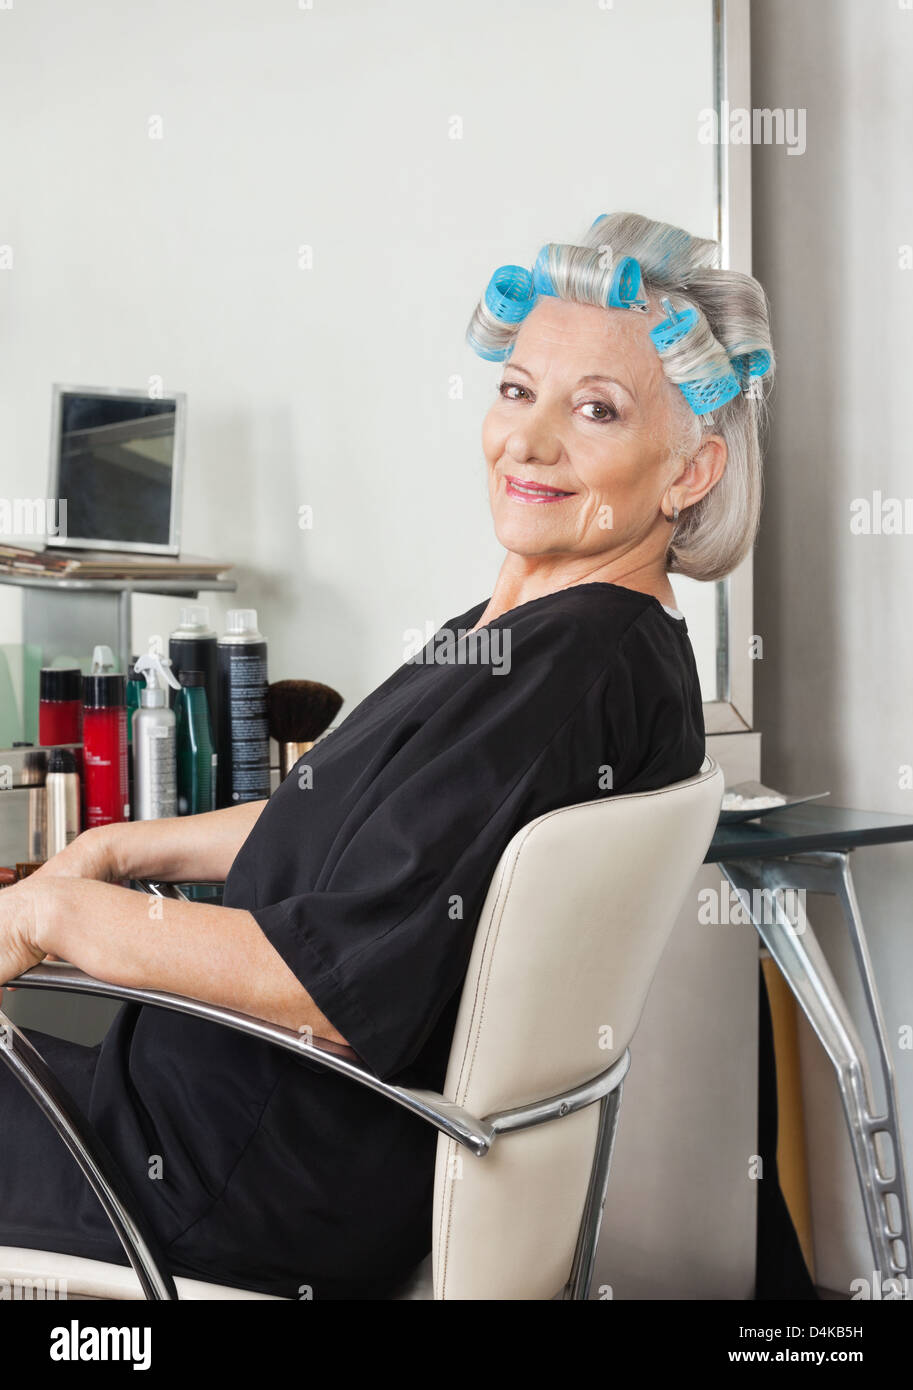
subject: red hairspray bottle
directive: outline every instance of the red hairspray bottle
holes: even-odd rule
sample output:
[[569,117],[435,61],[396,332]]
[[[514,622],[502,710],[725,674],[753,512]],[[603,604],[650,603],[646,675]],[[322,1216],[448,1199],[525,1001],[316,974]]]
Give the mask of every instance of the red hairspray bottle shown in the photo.
[[113,670],[114,660],[110,648],[98,645],[94,652],[91,673],[83,677],[83,730],[86,822],[89,827],[129,820],[126,708],[126,677]]
[[77,668],[41,668],[39,680],[39,724],[38,743],[42,746],[53,746],[79,743],[81,739],[81,718],[82,672]]

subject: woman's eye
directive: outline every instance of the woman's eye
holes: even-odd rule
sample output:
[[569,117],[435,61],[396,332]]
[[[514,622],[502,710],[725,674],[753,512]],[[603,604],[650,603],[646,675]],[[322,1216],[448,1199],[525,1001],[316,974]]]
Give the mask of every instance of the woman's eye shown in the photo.
[[[599,413],[584,417],[599,423],[620,419],[618,410],[611,404],[601,401],[591,401],[585,403],[585,410],[590,408]],[[497,391],[503,399],[515,401],[530,397],[526,388],[519,384],[509,381],[503,381],[498,384]]]
[[603,413],[599,415],[587,416],[586,418],[594,419],[597,423],[609,420],[614,420],[619,418],[618,412],[615,407],[604,402],[596,401],[586,402],[586,407],[592,407]]

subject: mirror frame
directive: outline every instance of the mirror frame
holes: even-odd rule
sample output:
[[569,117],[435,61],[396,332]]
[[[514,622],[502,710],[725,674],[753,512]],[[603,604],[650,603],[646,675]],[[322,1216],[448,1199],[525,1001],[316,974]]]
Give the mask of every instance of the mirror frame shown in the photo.
[[[716,582],[716,608],[717,698],[703,703],[706,735],[751,731],[753,718],[753,665],[749,648],[753,622],[753,556],[752,552],[732,574]],[[752,273],[751,222],[751,145],[719,141],[716,146],[715,176],[717,236],[722,248],[721,267]],[[750,57],[750,0],[713,0],[713,37],[714,103],[721,132],[724,128],[723,113],[737,107],[751,110]]]
[[46,547],[122,553],[130,552],[178,557],[180,553],[181,507],[185,448],[187,396],[185,392],[166,392],[160,397],[151,397],[148,389],[138,389],[76,385],[53,383],[52,395],[48,472],[48,499],[59,499],[60,479],[60,457],[63,399],[64,395],[82,395],[105,399],[155,399],[174,403],[175,418],[168,542],[164,544],[108,540],[104,538],[62,536],[49,534],[45,538]]

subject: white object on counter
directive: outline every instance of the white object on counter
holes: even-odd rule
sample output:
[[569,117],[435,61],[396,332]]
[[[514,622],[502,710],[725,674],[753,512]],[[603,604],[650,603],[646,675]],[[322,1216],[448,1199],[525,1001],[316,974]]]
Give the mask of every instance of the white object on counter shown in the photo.
[[721,808],[724,811],[761,810],[785,804],[786,798],[778,796],[745,797],[736,793],[726,793],[723,797]]

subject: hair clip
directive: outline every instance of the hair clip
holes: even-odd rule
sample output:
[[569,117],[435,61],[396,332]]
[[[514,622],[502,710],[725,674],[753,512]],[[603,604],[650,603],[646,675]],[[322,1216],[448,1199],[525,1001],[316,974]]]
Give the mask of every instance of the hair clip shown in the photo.
[[763,378],[771,368],[771,354],[765,350],[759,349],[736,355],[731,358],[734,369],[738,375],[742,393],[748,395],[752,394],[752,380]]

